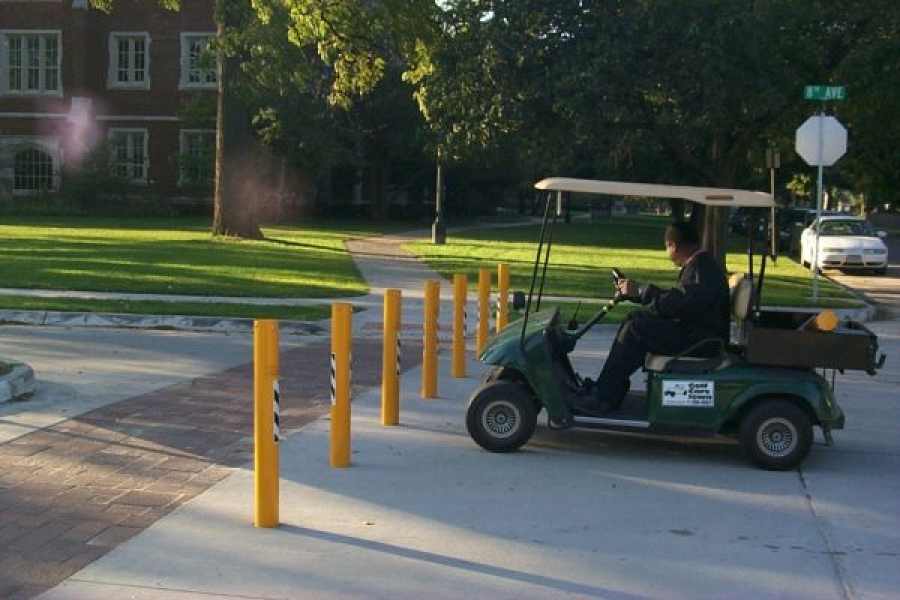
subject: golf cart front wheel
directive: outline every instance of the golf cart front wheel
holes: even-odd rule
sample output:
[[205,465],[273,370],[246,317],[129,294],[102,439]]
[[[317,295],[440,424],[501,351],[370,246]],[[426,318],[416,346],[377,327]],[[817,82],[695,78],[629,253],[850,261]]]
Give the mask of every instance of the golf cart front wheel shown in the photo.
[[487,383],[474,393],[469,402],[466,418],[467,429],[473,440],[486,450],[493,452],[513,452],[528,442],[536,427],[537,409],[529,391],[520,384],[510,380],[500,380]]
[[807,456],[811,448],[813,437],[812,423],[806,413],[794,403],[784,400],[769,400],[762,403],[749,412],[741,424],[740,436],[741,442],[746,452],[753,461],[762,468],[770,470],[786,470],[798,467]]

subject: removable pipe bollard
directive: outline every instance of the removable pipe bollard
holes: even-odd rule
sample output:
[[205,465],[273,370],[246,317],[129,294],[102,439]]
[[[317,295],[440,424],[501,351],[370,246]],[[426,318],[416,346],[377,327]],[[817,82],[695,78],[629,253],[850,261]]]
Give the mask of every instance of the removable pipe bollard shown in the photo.
[[454,274],[453,335],[451,370],[451,376],[455,378],[466,378],[466,362],[465,351],[466,341],[465,318],[467,299],[467,276],[463,274]]
[[277,443],[280,432],[276,419],[278,415],[276,408],[278,389],[279,361],[278,344],[278,322],[274,320],[255,320],[254,325],[254,481],[255,511],[254,523],[256,527],[265,528],[277,527],[279,523],[279,449]]
[[428,399],[437,397],[437,344],[438,340],[437,327],[439,308],[440,283],[436,280],[432,280],[425,283],[423,338],[423,353],[421,398]]
[[399,424],[400,339],[399,334],[401,323],[401,307],[402,297],[400,289],[390,289],[385,291],[384,299],[383,334],[382,396],[381,411],[382,425],[391,426]]
[[489,318],[490,304],[489,300],[491,284],[491,271],[488,267],[479,269],[478,290],[478,319],[476,333],[476,354],[480,355],[487,341],[489,329]]
[[498,265],[498,308],[496,322],[496,331],[498,332],[506,326],[508,321],[508,293],[510,281],[510,273],[508,264],[502,263]]
[[350,463],[350,376],[351,350],[351,331],[352,305],[345,303],[334,303],[332,309],[331,377],[332,381],[330,449],[330,466],[336,468],[348,467]]

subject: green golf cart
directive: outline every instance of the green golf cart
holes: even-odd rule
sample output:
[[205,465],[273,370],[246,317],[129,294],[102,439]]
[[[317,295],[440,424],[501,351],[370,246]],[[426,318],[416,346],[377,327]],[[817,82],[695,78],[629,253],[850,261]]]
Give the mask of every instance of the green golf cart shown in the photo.
[[[524,314],[486,342],[479,359],[494,367],[469,400],[466,418],[468,433],[481,447],[493,452],[513,452],[527,443],[535,431],[539,413],[545,409],[549,429],[579,428],[670,436],[731,437],[739,440],[750,459],[763,469],[784,470],[799,467],[812,447],[815,425],[820,428],[827,444],[833,444],[831,432],[844,427],[845,417],[833,394],[833,372],[856,368],[872,375],[885,363],[874,334],[857,322],[846,319],[830,332],[814,329],[816,311],[764,311],[759,307],[765,271],[766,253],[762,253],[758,276],[754,277],[753,239],[748,246],[748,273],[731,276],[733,339],[726,345],[717,340],[708,340],[718,348],[699,357],[695,346],[676,356],[647,355],[645,363],[646,389],[630,392],[619,410],[601,416],[578,414],[574,400],[587,384],[573,367],[570,357],[579,340],[620,300],[616,297],[582,325],[561,322],[558,307],[540,309],[545,277],[549,265],[554,227],[562,213],[564,194],[679,199],[712,207],[748,207],[772,210],[775,206],[770,194],[739,190],[557,178],[538,181],[536,189],[546,194],[544,217]],[[623,276],[611,266],[613,277]],[[832,369],[832,383],[824,377]]]

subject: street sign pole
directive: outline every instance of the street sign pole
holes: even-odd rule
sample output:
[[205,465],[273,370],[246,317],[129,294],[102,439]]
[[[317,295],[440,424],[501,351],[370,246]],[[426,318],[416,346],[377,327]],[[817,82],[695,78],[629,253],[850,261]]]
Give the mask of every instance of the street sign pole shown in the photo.
[[[825,116],[825,102],[846,100],[846,90],[845,86],[807,85],[804,90],[804,99],[822,102],[819,114],[810,118],[797,130],[796,149],[798,153],[808,164],[817,166],[816,213],[816,229],[814,237],[812,262],[811,266],[813,281],[812,297],[814,301],[818,299],[818,286],[821,219],[824,201],[823,181],[824,177],[824,166],[831,165],[846,152],[846,130],[835,118]],[[818,123],[812,123],[813,119],[817,119]],[[810,139],[815,134],[816,140]]]
[[812,264],[813,278],[813,286],[812,295],[813,301],[817,301],[818,297],[818,275],[819,271],[818,264],[820,241],[821,220],[823,200],[823,173],[824,169],[823,164],[824,128],[824,114],[824,101],[820,112],[818,138],[818,157],[816,217],[816,227],[813,258]]

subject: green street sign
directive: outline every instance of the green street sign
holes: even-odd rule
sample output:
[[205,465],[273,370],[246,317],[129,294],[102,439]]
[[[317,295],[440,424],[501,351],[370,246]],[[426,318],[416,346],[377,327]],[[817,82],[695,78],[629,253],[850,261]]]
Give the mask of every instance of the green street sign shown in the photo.
[[806,85],[804,92],[804,98],[807,100],[829,101],[846,100],[846,88],[842,86]]

